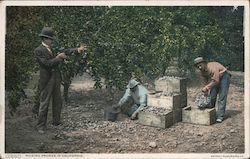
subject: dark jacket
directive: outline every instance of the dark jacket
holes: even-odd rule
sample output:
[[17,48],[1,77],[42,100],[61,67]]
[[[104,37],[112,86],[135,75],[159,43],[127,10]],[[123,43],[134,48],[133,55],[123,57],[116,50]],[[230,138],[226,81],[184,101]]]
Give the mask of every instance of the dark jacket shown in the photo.
[[[48,51],[46,47],[41,44],[40,46],[35,49],[35,55],[38,62],[40,66],[40,89],[42,90],[47,84],[52,75],[52,72],[54,72],[55,76],[57,79],[61,78],[60,75],[59,65],[63,60],[55,57],[58,56],[55,54],[56,52],[52,50],[53,54],[53,55]],[[68,48],[70,49],[65,49],[64,52],[70,54],[75,53],[77,52],[77,48]]]
[[54,52],[53,55],[48,51],[46,47],[41,44],[40,46],[35,49],[35,55],[38,62],[40,66],[40,82],[39,80],[40,86],[41,91],[47,84],[52,75],[52,72],[56,72],[60,76],[59,68],[58,67],[60,63],[60,62],[64,61],[62,59],[56,58],[56,54]]

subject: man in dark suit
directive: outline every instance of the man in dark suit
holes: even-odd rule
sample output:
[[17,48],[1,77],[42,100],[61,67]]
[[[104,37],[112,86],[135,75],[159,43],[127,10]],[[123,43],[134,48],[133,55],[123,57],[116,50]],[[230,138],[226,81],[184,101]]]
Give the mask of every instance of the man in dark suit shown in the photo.
[[[60,118],[62,106],[62,101],[60,89],[61,84],[61,80],[59,68],[59,64],[67,57],[64,52],[56,54],[53,49],[52,45],[54,38],[54,33],[51,27],[44,27],[39,35],[42,39],[42,44],[35,49],[35,55],[40,67],[40,78],[39,82],[40,92],[40,102],[37,128],[39,133],[44,133],[46,129],[47,117],[50,98],[52,97],[52,103],[53,125],[58,126],[60,123]],[[84,47],[80,47],[70,51],[81,53],[87,49]]]

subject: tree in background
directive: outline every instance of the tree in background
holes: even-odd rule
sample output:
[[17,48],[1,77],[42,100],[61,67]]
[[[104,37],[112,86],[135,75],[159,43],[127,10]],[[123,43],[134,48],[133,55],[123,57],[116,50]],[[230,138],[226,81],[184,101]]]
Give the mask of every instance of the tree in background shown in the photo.
[[30,78],[32,73],[37,69],[33,51],[35,46],[37,46],[39,39],[38,34],[42,25],[44,20],[41,14],[46,9],[43,7],[7,7],[7,11],[6,32],[5,65],[5,88],[7,92],[7,96],[9,100],[9,104],[12,114],[17,109],[15,108],[19,106],[19,102],[22,97],[25,97],[24,89],[26,86]]
[[244,71],[244,42],[243,25],[243,21],[244,7],[240,6],[235,6],[233,7],[221,7],[224,9],[217,9],[215,8],[213,9],[215,16],[218,20],[218,22],[223,31],[223,36],[222,34],[223,42],[223,43],[220,50],[222,53],[217,59],[219,60],[228,67],[232,70],[239,71]]
[[[31,53],[40,41],[37,35],[44,25],[53,27],[56,32],[57,40],[60,45],[66,48],[78,46],[82,43],[89,45],[88,54],[88,63],[87,68],[95,81],[95,87],[99,88],[104,85],[109,88],[115,88],[122,89],[126,84],[132,75],[140,78],[145,77],[153,80],[158,77],[164,75],[170,61],[174,58],[178,60],[179,72],[184,76],[188,76],[187,72],[193,71],[193,59],[198,56],[203,56],[210,60],[218,60],[236,70],[243,70],[244,59],[243,38],[243,7],[238,7],[236,10],[231,7],[181,7],[167,6],[155,7],[133,6],[129,7],[125,6],[121,7],[116,6],[112,7],[102,6],[74,7],[60,7],[13,7],[7,8],[6,67],[6,79],[8,87],[6,86],[7,91],[16,90],[18,94],[23,89],[28,78],[34,70],[35,63],[33,53]],[[74,76],[86,70],[86,63],[80,55],[72,55],[61,67],[65,99],[67,99],[68,89]],[[10,81],[15,78],[20,80],[20,85]],[[24,58],[20,53],[20,48],[26,53]],[[13,60],[19,61],[14,68]],[[22,73],[12,73],[18,71]],[[103,84],[101,79],[105,79]],[[14,89],[10,87],[19,87]],[[236,60],[241,61],[236,63]],[[19,34],[24,36],[17,36]]]

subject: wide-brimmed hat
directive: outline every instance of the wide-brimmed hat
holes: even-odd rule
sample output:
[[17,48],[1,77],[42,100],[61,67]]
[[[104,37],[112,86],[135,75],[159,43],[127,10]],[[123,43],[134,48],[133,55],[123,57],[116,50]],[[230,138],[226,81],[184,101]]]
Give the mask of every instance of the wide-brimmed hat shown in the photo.
[[44,27],[39,35],[40,37],[44,37],[54,40],[55,39],[54,36],[54,32],[52,28],[50,27]]
[[202,62],[206,62],[207,61],[202,58],[204,57],[198,57],[194,59],[194,64],[195,66],[200,63]]
[[128,86],[127,84],[127,88],[133,89],[131,88],[133,88],[139,84],[141,84],[139,82],[133,79],[131,81],[130,79]]

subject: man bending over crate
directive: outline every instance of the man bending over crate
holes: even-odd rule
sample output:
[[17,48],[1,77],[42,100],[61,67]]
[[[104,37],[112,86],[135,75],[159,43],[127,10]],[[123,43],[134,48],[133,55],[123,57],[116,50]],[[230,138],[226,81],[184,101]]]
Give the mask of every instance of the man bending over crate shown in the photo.
[[231,75],[225,67],[221,64],[217,62],[208,62],[201,57],[199,57],[194,60],[194,64],[195,66],[199,71],[200,76],[204,85],[203,89],[202,87],[202,92],[209,95],[211,98],[211,107],[215,107],[217,97],[217,93],[219,95],[218,102],[217,117],[216,122],[222,123],[221,122],[223,121],[226,107],[227,96],[229,88]]
[[[126,91],[122,98],[120,100],[118,104],[118,105],[113,106],[116,108],[121,108],[123,112],[129,116],[132,120],[136,119],[138,115],[138,112],[143,109],[146,105],[147,101],[147,96],[148,90],[137,81],[133,79],[131,79],[128,84],[127,87]],[[125,103],[129,103],[129,99],[132,99],[132,104],[125,105]]]

